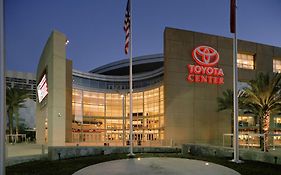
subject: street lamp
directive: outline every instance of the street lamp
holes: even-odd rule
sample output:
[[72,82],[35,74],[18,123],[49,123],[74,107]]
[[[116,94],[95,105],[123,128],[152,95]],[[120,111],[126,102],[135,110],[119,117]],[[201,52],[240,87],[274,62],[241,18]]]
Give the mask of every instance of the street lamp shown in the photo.
[[125,96],[123,94],[121,95],[122,101],[122,127],[123,131],[122,142],[124,148],[125,145],[125,99],[124,101]]

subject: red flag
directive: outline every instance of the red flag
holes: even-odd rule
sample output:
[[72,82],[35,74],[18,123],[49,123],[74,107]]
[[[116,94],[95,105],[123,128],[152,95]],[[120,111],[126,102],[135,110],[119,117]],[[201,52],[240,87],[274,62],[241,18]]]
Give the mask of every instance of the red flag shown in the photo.
[[236,0],[231,0],[230,3],[230,32],[232,33],[236,33]]
[[125,54],[128,54],[129,46],[130,30],[130,0],[128,0],[127,3],[125,15],[124,26],[124,30],[126,35],[125,38]]

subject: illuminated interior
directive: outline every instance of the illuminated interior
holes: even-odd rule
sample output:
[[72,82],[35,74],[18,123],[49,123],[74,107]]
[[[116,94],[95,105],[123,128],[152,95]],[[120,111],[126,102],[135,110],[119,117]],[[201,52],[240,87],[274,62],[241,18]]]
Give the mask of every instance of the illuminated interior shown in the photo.
[[245,54],[238,53],[237,56],[237,67],[240,68],[245,69],[249,69],[253,70],[254,68],[254,57],[253,55]]
[[277,73],[281,73],[281,60],[273,59],[273,72]]
[[239,123],[239,127],[248,127],[255,126],[256,124],[256,123],[253,116],[239,116],[238,119]]
[[273,136],[273,145],[279,145],[280,147],[281,143],[281,131],[280,133],[281,125],[281,118],[279,115],[278,117],[274,117],[274,125],[275,133],[274,131],[275,136]]
[[[239,142],[240,146],[251,147],[259,147],[260,141],[259,126],[258,122],[253,116],[249,116],[245,115],[247,116],[240,116],[238,117],[239,125]],[[281,117],[277,116],[275,116],[274,118],[273,116],[273,121],[272,125],[273,129],[270,132],[271,135],[273,139],[272,144],[273,147],[281,145],[281,134],[280,130],[281,126]]]
[[[129,139],[129,94],[125,93],[110,93],[90,91],[77,89],[73,89],[72,98],[72,113],[73,117],[72,128],[72,141],[75,142],[112,143],[119,144],[126,143]],[[133,129],[134,131],[133,140],[140,141],[144,144],[149,141],[153,141],[156,142],[164,139],[164,97],[163,86],[158,87],[138,92],[133,93]],[[124,118],[124,127],[123,124],[123,116]]]

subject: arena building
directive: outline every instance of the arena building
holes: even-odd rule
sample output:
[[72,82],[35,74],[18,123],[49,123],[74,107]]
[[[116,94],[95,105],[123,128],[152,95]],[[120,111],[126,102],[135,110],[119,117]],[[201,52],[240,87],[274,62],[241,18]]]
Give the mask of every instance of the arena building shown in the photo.
[[[191,143],[221,145],[225,144],[230,145],[230,139],[228,135],[231,131],[231,122],[230,111],[218,112],[217,98],[227,89],[232,89],[232,53],[232,39],[219,36],[171,28],[166,28],[164,32],[164,53],[133,58],[133,138],[135,145],[150,146],[167,146],[180,145],[184,143]],[[72,69],[72,61],[66,58],[66,36],[60,32],[54,31],[49,38],[42,53],[37,71],[37,87],[38,95],[36,116],[37,142],[47,144],[51,146],[61,146],[82,143],[86,145],[126,145],[129,138],[129,59],[124,59],[96,68],[88,72],[83,72]],[[254,78],[257,72],[279,72],[281,68],[281,48],[245,41],[238,40],[238,55],[239,81],[241,85]],[[252,116],[240,113],[240,144],[244,144],[243,140],[245,136],[249,139],[249,133],[253,135],[252,144],[257,144],[254,138],[258,131],[257,120]],[[271,132],[278,134],[281,130],[281,117],[275,116],[271,123]],[[274,140],[278,142],[280,138],[276,136]]]

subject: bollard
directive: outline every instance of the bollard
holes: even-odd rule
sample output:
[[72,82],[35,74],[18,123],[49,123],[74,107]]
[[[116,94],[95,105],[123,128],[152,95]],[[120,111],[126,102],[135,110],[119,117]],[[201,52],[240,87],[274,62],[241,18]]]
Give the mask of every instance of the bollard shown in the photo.
[[188,148],[188,152],[190,155],[191,151],[191,148],[189,146]]
[[278,159],[276,155],[274,158],[274,163],[277,164],[277,159]]
[[41,150],[43,156],[45,153],[45,149],[44,144],[41,145]]
[[79,144],[76,144],[76,148],[75,151],[76,155],[74,156],[79,157],[80,155],[79,156],[80,153],[79,148]]
[[62,153],[58,152],[58,157],[60,161],[61,159],[61,154]]

